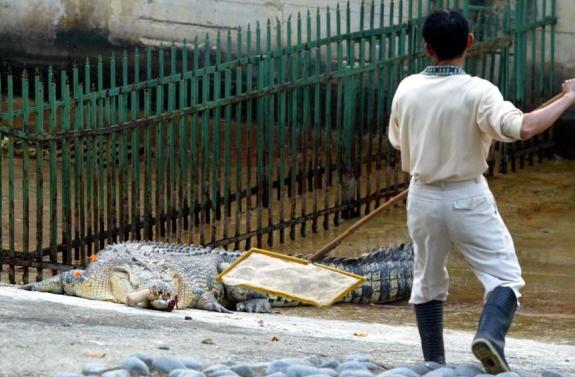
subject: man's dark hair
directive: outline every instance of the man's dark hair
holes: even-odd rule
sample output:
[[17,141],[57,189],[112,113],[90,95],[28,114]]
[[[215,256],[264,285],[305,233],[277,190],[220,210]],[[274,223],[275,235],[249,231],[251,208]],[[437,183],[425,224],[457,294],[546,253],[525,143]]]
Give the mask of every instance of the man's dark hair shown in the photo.
[[425,40],[433,49],[440,60],[445,60],[455,58],[462,55],[465,50],[467,43],[467,39],[469,32],[469,24],[465,17],[459,12],[455,10],[441,10],[435,11],[426,18],[423,28],[423,36]]

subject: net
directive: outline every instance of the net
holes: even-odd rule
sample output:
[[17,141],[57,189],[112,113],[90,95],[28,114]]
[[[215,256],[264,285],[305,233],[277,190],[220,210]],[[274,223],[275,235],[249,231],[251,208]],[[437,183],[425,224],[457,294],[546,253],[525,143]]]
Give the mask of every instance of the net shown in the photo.
[[291,299],[307,304],[318,306],[328,306],[333,304],[363,283],[365,279],[361,276],[338,270],[330,267],[314,264],[306,260],[260,249],[252,248],[216,277],[226,285],[238,286]]

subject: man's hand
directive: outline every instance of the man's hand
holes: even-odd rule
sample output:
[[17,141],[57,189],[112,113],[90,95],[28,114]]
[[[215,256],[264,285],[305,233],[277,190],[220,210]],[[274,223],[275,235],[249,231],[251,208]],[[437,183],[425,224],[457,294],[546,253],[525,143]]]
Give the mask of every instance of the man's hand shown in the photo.
[[562,85],[562,91],[564,95],[570,97],[572,104],[575,105],[575,77],[574,79],[570,79],[565,81]]
[[521,140],[526,140],[544,131],[553,125],[562,114],[573,106],[575,106],[575,79],[571,79],[565,81],[562,85],[562,95],[552,101],[548,104],[529,113],[524,114],[523,122],[521,128],[520,134]]

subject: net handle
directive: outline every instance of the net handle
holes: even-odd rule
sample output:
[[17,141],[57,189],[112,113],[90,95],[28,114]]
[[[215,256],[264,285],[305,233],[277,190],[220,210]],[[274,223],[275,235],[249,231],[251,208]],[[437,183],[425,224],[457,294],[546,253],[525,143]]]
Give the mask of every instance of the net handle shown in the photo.
[[312,255],[309,260],[313,262],[322,257],[330,251],[340,245],[342,241],[346,238],[386,209],[390,207],[399,201],[403,200],[408,194],[408,189],[404,189],[404,190],[381,205],[365,217],[358,221],[337,237]]

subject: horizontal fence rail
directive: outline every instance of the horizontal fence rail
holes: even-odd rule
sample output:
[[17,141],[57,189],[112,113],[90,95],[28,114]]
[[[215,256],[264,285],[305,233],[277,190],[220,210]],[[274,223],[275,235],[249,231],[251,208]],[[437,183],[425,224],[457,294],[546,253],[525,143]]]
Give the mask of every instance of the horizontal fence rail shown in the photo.
[[[477,43],[469,53],[466,71],[496,83],[507,98],[527,110],[552,94],[555,20],[555,0],[538,0],[509,2],[404,0],[362,4],[358,10],[348,5],[292,17],[285,22],[271,21],[241,30],[161,48],[134,52],[56,70],[0,74],[0,182],[2,227],[0,231],[0,279],[13,283],[44,279],[44,274],[86,265],[90,257],[109,243],[132,239],[158,240],[246,249],[252,246],[270,246],[336,225],[346,219],[369,213],[376,206],[408,185],[408,177],[400,170],[398,152],[391,148],[386,137],[391,100],[400,79],[424,69],[427,64],[421,33],[424,16],[435,7],[459,7],[472,22]],[[494,146],[489,171],[506,171],[545,155],[553,143],[549,132],[533,141]]]

